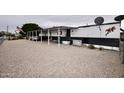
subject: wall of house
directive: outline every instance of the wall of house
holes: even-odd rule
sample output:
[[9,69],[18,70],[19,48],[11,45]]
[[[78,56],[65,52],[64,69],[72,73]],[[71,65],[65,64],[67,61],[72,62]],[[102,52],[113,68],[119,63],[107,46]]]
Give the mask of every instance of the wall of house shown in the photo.
[[[99,26],[101,27],[101,32],[100,31],[98,26],[94,26],[81,28],[75,29],[71,31],[71,37],[82,37],[97,38],[101,38],[99,37],[104,38],[120,38],[120,24],[111,24],[109,25],[103,25]],[[106,29],[113,27],[114,25],[116,29],[115,28],[114,32],[109,33],[106,37],[105,33],[106,35]],[[99,34],[101,33],[101,35]]]
[[[78,39],[76,40],[81,40],[83,44],[84,43],[88,44],[101,45],[108,46],[119,47],[120,30],[120,24],[111,24],[107,25],[101,25],[101,31],[100,31],[98,26],[83,27],[81,28],[75,29],[71,31],[71,39],[73,40]],[[106,33],[106,29],[112,28],[114,25],[115,29],[115,30],[107,35],[106,37],[106,35],[107,31]]]
[[[47,31],[42,31],[42,36],[47,36]],[[41,33],[40,32],[40,34],[41,34]]]
[[[51,36],[57,37],[58,35],[58,31],[56,29],[55,31],[51,31]],[[66,35],[66,30],[62,30],[60,31],[61,37],[65,37]]]

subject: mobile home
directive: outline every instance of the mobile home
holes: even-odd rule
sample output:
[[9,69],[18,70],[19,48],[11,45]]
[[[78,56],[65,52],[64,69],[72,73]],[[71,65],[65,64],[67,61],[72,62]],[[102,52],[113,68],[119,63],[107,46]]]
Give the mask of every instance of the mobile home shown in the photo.
[[43,29],[39,35],[42,39],[40,40],[48,40],[48,45],[50,41],[55,41],[59,43],[57,44],[63,43],[61,42],[67,41],[71,43],[69,44],[73,44],[80,41],[81,44],[88,44],[101,45],[106,46],[119,47],[120,33],[120,22],[115,22],[111,23],[105,23],[101,25],[100,24],[100,29],[98,25],[91,25],[75,27],[60,26],[54,27]]
[[[111,23],[107,23],[100,25],[100,29],[98,25],[89,25],[85,26],[73,27],[61,26],[49,28],[50,34],[50,36],[51,40],[55,40],[58,41],[58,37],[60,37],[60,43],[62,43],[64,41],[70,41],[70,44],[74,44],[74,41],[81,42],[81,44],[88,44],[101,45],[106,46],[119,47],[120,31],[120,22],[115,22]],[[46,38],[48,35],[47,30],[46,32]]]
[[[113,23],[108,23],[100,25],[100,29],[99,30],[99,26],[95,25],[81,26],[76,29],[72,30],[71,33],[71,40],[81,40],[83,44],[84,43],[89,44],[101,45],[110,46],[117,47],[119,46],[120,30],[120,24],[119,22],[115,22]],[[112,29],[112,31],[108,31],[110,30]]]

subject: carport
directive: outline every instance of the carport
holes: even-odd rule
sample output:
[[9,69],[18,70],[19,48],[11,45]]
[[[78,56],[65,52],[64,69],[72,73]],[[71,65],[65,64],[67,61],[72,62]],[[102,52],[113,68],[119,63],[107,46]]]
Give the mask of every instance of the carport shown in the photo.
[[[50,39],[54,38],[53,37],[53,32],[56,32],[57,36],[57,41],[59,47],[61,43],[61,38],[63,38],[65,40],[70,40],[71,38],[71,32],[74,28],[75,30],[75,27],[61,26],[57,26],[55,27],[44,29],[47,31],[48,35],[48,45],[50,41]],[[65,32],[65,33],[64,34],[64,32]]]

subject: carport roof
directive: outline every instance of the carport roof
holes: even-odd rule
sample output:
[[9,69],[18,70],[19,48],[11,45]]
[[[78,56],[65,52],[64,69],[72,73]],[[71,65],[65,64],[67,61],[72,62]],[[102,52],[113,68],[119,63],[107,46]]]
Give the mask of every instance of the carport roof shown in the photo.
[[[92,25],[81,26],[75,27],[63,26],[56,26],[48,28],[45,28],[44,31],[47,31],[48,29],[52,31],[53,30],[58,30],[58,29],[62,30],[73,29],[83,28],[88,27],[97,26],[99,25],[94,24]],[[117,24],[121,22],[112,22],[110,23],[104,23],[100,25],[104,25]]]
[[44,29],[44,30],[48,30],[48,29],[52,30],[56,30],[60,29],[61,30],[72,29],[76,29],[78,27],[74,27],[62,26],[55,26],[53,27]]

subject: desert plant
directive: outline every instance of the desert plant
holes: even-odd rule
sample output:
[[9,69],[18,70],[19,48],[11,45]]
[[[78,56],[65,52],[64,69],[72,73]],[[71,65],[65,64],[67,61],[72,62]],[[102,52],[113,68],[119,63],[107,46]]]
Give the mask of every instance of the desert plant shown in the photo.
[[100,51],[104,49],[102,48],[101,46],[99,49]]
[[95,46],[91,44],[87,47],[90,49],[95,49]]

